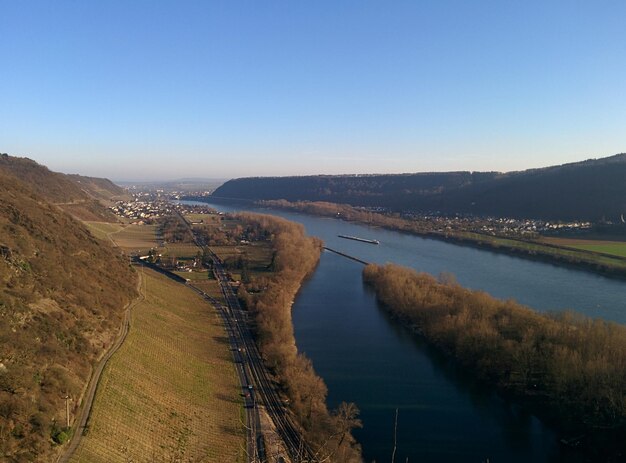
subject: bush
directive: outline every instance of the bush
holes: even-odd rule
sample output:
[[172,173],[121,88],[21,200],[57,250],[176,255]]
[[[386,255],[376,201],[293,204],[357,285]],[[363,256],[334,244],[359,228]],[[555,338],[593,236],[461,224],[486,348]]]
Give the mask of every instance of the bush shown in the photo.
[[57,445],[61,445],[68,441],[69,437],[70,439],[71,432],[70,428],[60,428],[55,424],[54,424],[51,431],[51,438]]

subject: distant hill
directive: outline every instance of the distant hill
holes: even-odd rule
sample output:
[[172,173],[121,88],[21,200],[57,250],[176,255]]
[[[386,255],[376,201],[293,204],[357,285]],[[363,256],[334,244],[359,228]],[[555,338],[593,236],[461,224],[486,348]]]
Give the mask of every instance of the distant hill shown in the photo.
[[50,202],[50,198],[59,201],[72,201],[84,193],[64,176],[52,172],[32,161],[0,156],[0,453],[4,461],[55,461],[53,439],[63,439],[59,432],[65,421],[65,404],[63,397],[67,394],[72,398],[71,411],[75,410],[82,391],[89,377],[93,363],[111,343],[119,329],[124,306],[136,295],[136,276],[118,250],[92,236],[82,224]]
[[78,175],[70,175],[54,172],[30,159],[0,154],[0,170],[12,175],[26,183],[37,193],[48,201],[57,205],[76,217],[83,220],[104,221],[117,221],[101,202],[109,201],[118,197],[123,198],[126,194],[125,190],[114,184],[110,180],[98,178],[86,177]]
[[110,179],[83,176],[75,174],[70,174],[66,176],[71,180],[85,193],[91,197],[105,201],[110,201],[119,198],[127,198],[128,196],[127,192],[121,187],[115,184]]
[[149,191],[158,189],[162,189],[168,191],[188,192],[209,191],[213,191],[225,182],[225,179],[193,178],[184,178],[180,179],[164,181],[144,181],[140,182],[122,181],[116,182],[120,185],[141,191]]
[[551,167],[507,173],[489,172],[459,172],[402,174],[243,178],[228,181],[212,194],[216,197],[257,200],[274,199],[324,201],[362,206],[383,207],[398,211],[407,210],[426,212],[458,213],[553,220],[588,220],[596,222],[603,220],[619,221],[621,214],[626,214],[626,153],[614,156]]

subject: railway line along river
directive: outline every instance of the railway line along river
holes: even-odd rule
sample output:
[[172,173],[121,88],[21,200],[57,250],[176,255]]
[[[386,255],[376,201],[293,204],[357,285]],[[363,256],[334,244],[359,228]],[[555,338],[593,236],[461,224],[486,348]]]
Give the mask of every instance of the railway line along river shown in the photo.
[[[298,348],[311,358],[316,370],[325,380],[329,390],[328,403],[332,408],[342,401],[354,401],[360,409],[363,427],[354,433],[361,444],[366,461],[390,461],[393,449],[395,412],[398,408],[396,462],[427,462],[562,462],[576,461],[576,457],[558,443],[558,436],[538,419],[474,382],[443,357],[423,343],[419,338],[388,317],[378,306],[373,294],[364,287],[361,278],[362,264],[325,251],[315,273],[303,286],[294,304],[293,318]],[[512,298],[539,311],[571,309],[591,317],[626,323],[626,283],[591,273],[478,249],[347,222],[278,210],[244,208],[255,211],[274,214],[303,224],[309,234],[322,238],[329,247],[368,262],[379,263],[392,262],[437,275],[442,272],[453,273],[461,285],[486,291],[499,298]],[[380,240],[379,246],[339,238],[338,234]],[[218,204],[208,204],[217,209],[226,212],[244,209]]]

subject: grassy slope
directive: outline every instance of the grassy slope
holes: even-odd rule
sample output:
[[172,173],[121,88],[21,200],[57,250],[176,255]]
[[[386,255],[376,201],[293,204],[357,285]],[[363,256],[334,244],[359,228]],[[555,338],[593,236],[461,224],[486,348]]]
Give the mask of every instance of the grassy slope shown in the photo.
[[243,461],[245,437],[241,423],[241,404],[239,386],[221,322],[214,310],[190,290],[154,272],[146,270],[144,275],[146,300],[134,309],[130,333],[125,343],[107,365],[95,401],[88,434],[83,440],[73,461],[95,463],[101,462],[218,461],[230,462]]

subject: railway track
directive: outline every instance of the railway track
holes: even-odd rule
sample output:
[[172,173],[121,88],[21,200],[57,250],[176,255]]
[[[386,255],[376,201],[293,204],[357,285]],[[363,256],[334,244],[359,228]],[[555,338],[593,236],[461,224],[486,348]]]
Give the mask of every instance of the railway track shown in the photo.
[[220,263],[218,261],[213,269],[220,284],[225,298],[231,312],[235,318],[238,332],[245,345],[245,352],[258,392],[257,396],[261,399],[277,430],[284,442],[290,457],[293,462],[303,463],[316,461],[314,454],[291,419],[262,360],[260,353],[245,321],[247,314],[240,306],[239,302],[233,290],[229,279]]
[[[288,455],[292,463],[313,463],[317,461],[316,456],[289,415],[263,362],[259,351],[249,329],[247,321],[248,313],[242,309],[228,276],[219,257],[209,248],[201,237],[197,236],[188,220],[178,211],[179,216],[191,232],[196,245],[210,255],[213,265],[214,275],[219,284],[226,303],[226,307],[217,300],[198,289],[194,288],[218,308],[225,322],[234,351],[234,358],[243,371],[240,375],[242,386],[251,397],[245,396],[246,408],[255,412],[247,418],[249,463],[266,461],[262,436],[260,430],[259,403],[263,404],[287,450]],[[237,362],[239,355],[241,362]]]

